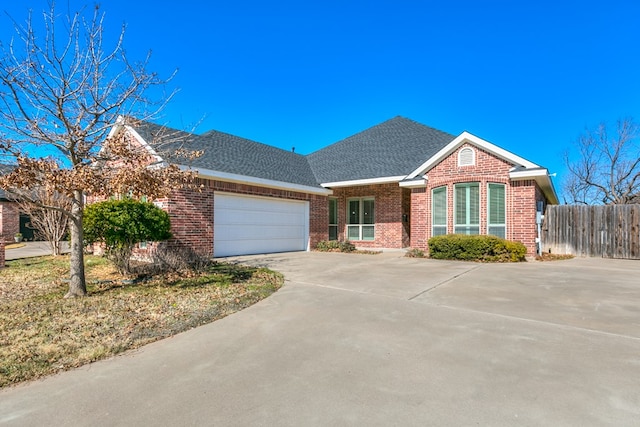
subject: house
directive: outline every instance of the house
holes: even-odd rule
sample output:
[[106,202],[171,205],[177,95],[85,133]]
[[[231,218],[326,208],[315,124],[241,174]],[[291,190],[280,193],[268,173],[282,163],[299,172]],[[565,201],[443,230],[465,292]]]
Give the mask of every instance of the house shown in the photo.
[[[13,242],[16,233],[20,232],[21,217],[18,205],[15,200],[10,197],[5,191],[0,189],[0,239],[6,242]],[[0,164],[0,174],[6,174],[13,170],[14,166],[5,164]]]
[[6,242],[14,242],[14,237],[20,230],[20,221],[21,217],[17,203],[13,200],[9,198],[7,194],[2,190],[0,190],[0,238]]
[[[536,210],[558,202],[548,170],[467,132],[454,136],[402,117],[396,117],[305,156],[217,131],[210,131],[199,135],[170,131],[188,142],[187,149],[203,151],[202,156],[187,163],[176,158],[159,159],[197,170],[203,191],[180,190],[156,203],[170,213],[175,241],[203,255],[219,257],[245,254],[308,250],[320,241],[329,239],[348,240],[360,248],[426,248],[429,237],[450,233],[489,234],[523,242],[530,254],[535,254],[537,237]],[[126,132],[141,144],[146,146],[167,129],[148,122],[133,126],[119,122],[112,132]]]

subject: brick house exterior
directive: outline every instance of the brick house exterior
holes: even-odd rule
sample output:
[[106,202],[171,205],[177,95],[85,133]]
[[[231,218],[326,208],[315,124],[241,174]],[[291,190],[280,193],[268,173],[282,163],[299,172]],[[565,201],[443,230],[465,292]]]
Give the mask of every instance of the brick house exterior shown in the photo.
[[[184,167],[198,171],[202,191],[179,190],[156,203],[170,213],[174,238],[170,244],[188,247],[201,255],[212,256],[280,251],[290,246],[275,245],[277,239],[296,231],[289,250],[311,250],[319,241],[333,238],[352,241],[358,248],[428,248],[427,243],[436,230],[441,233],[465,232],[475,234],[502,234],[506,239],[524,242],[530,255],[536,252],[536,210],[538,205],[557,204],[557,197],[547,170],[466,132],[456,137],[402,117],[396,117],[306,156],[286,151],[224,133],[213,131],[200,135],[169,131],[182,137],[179,147],[203,151],[204,155],[188,164],[178,163],[175,159],[165,158]],[[165,128],[146,122],[133,126],[120,122],[113,131],[127,131],[144,146],[152,147]],[[289,206],[305,216],[302,222],[285,219]],[[223,221],[230,221],[229,230],[215,226]],[[232,240],[220,240],[233,228]],[[438,210],[438,225],[434,224],[434,209]],[[438,195],[439,204],[433,206],[435,190]],[[232,244],[238,248],[228,250],[223,246]],[[223,203],[231,202],[232,208],[223,208]],[[269,249],[270,238],[274,243],[274,250]]]
[[171,230],[174,237],[169,244],[182,247],[188,247],[200,255],[210,257],[214,256],[214,193],[220,192],[272,198],[306,201],[310,203],[310,219],[309,246],[314,247],[319,241],[327,239],[328,219],[328,212],[327,197],[299,192],[292,192],[278,189],[221,181],[198,179],[198,183],[203,187],[201,191],[183,190],[174,191],[169,197],[155,201],[157,205],[169,213],[171,220]]
[[[465,143],[429,171],[427,184],[422,188],[413,188],[412,195],[413,218],[411,234],[412,247],[427,249],[427,241],[432,235],[432,216],[430,207],[432,203],[432,190],[441,187],[446,187],[447,201],[447,231],[454,229],[454,186],[459,183],[474,182],[479,183],[480,195],[479,205],[480,209],[479,234],[488,234],[487,205],[487,188],[489,183],[505,184],[506,190],[505,204],[506,216],[506,239],[524,243],[531,255],[536,251],[536,213],[538,201],[546,205],[546,199],[539,185],[532,179],[515,181],[508,177],[513,165],[484,150]],[[477,155],[475,165],[458,166],[459,152],[464,148],[476,150]]]
[[0,239],[6,242],[14,242],[14,237],[20,230],[20,214],[18,204],[14,201],[0,198]]

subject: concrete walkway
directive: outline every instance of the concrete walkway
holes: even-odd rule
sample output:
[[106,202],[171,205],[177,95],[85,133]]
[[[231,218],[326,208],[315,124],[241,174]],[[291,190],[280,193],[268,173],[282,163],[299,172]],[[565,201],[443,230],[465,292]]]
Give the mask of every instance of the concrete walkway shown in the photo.
[[[42,241],[37,241],[33,242],[23,242],[24,246],[16,248],[5,249],[5,260],[12,260],[33,257],[51,255],[51,250],[48,242]],[[65,253],[69,251],[69,246],[68,242],[62,242],[63,247],[62,252]]]
[[340,426],[446,426],[488,425],[637,426],[640,415],[640,262],[588,259],[544,263],[480,264],[403,258],[397,253],[366,255],[296,253],[240,258],[241,262],[268,266],[285,274],[286,286],[271,297],[243,311],[131,353],[42,380],[0,391],[0,425],[92,425]]

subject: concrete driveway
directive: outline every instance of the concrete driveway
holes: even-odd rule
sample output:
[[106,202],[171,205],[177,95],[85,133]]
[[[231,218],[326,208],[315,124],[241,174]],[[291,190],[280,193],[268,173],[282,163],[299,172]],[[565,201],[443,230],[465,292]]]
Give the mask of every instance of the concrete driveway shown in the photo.
[[[31,241],[27,242],[23,242],[21,247],[6,249],[5,254],[5,260],[12,260],[51,255],[52,253],[49,242],[43,241]],[[61,242],[61,252],[66,253],[70,252],[69,242]]]
[[227,426],[331,426],[354,425],[442,426],[639,425],[640,407],[640,262],[584,259],[544,263],[504,264],[479,264],[403,258],[401,253],[392,252],[374,256],[312,253],[293,253],[239,258],[242,262],[268,266],[285,274],[287,285],[273,296],[237,314],[146,347],[138,351],[32,383],[0,391],[0,425],[204,425]]

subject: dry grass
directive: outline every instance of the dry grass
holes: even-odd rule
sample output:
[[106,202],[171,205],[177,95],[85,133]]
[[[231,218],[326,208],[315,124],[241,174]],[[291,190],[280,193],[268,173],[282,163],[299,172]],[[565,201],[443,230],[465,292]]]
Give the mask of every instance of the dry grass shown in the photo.
[[7,244],[5,247],[6,250],[20,248],[26,246],[26,243],[9,243],[11,244]]
[[75,367],[120,353],[218,319],[251,305],[276,291],[283,283],[282,275],[271,271],[229,264],[213,264],[201,273],[183,273],[156,277],[134,284],[124,284],[113,266],[103,258],[90,256],[86,260],[89,296],[78,299],[62,299],[67,289],[61,278],[68,276],[68,257],[47,257],[7,262],[8,267],[0,272],[0,388]]
[[541,255],[536,255],[535,259],[538,261],[556,261],[572,259],[574,258],[574,256],[570,254],[556,254],[543,252]]

